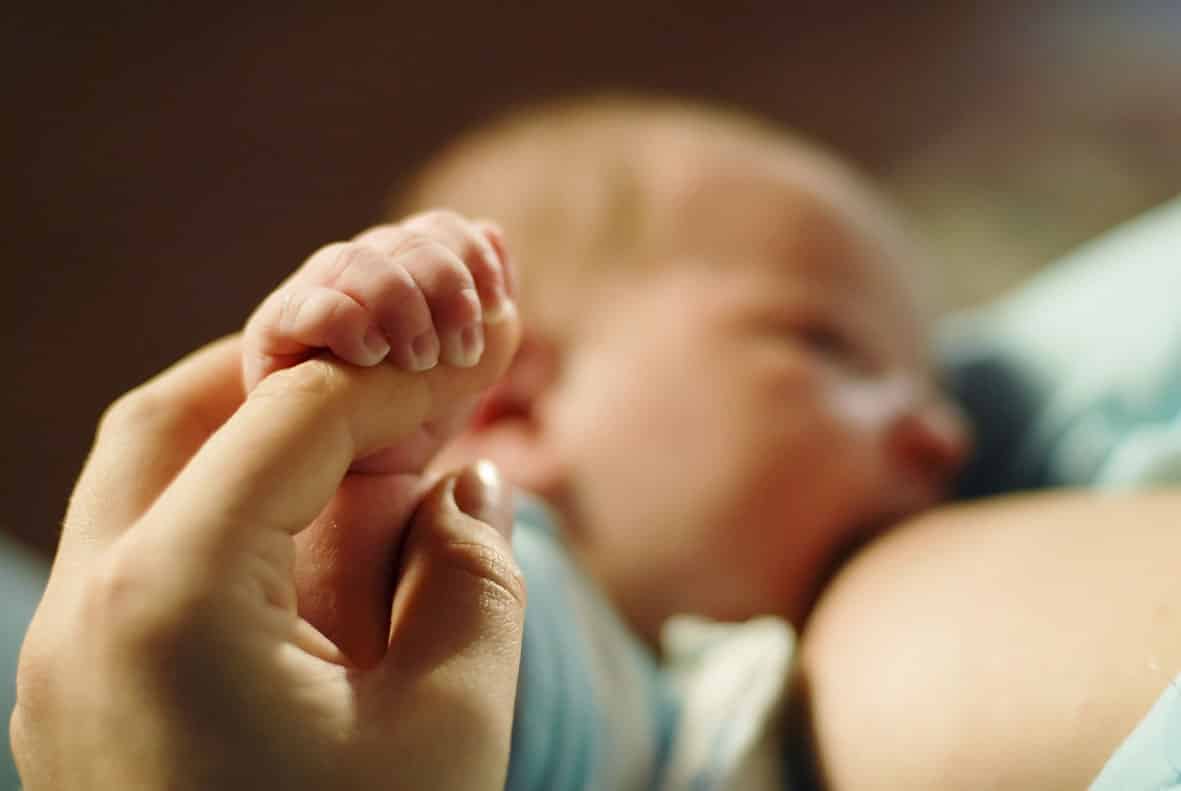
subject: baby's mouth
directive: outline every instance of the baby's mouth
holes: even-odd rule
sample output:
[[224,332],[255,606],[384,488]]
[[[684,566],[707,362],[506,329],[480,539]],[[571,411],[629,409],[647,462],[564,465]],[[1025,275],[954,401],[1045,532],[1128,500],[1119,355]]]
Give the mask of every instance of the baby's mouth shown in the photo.
[[904,485],[894,490],[894,496],[876,515],[866,518],[854,527],[842,533],[841,538],[834,546],[816,579],[813,592],[809,599],[806,612],[810,613],[812,608],[829,585],[849,562],[865,548],[907,520],[933,507],[946,498],[941,486],[916,482],[912,485]]
[[819,600],[830,584],[853,558],[863,549],[889,530],[900,521],[901,517],[878,517],[864,522],[859,526],[845,532],[840,541],[835,544],[814,580],[806,602],[803,619],[805,623]]
[[889,529],[904,520],[935,506],[947,497],[948,484],[942,479],[915,475],[905,478],[892,486],[888,498],[880,510],[879,515],[874,521],[879,533]]

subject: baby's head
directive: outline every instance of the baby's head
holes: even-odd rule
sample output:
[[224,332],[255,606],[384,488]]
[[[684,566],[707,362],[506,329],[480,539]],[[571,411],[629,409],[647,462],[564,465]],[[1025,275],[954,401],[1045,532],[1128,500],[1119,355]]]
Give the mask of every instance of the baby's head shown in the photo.
[[652,637],[666,616],[687,611],[725,620],[772,612],[800,621],[836,558],[881,528],[936,501],[965,452],[965,428],[935,384],[912,268],[915,251],[867,186],[837,160],[757,120],[701,106],[630,99],[601,99],[548,107],[512,117],[459,141],[425,169],[396,206],[398,213],[441,205],[501,223],[518,273],[518,296],[529,333],[517,365],[480,411],[458,452],[492,457],[512,481],[542,495],[563,519],[570,545],[638,630]]

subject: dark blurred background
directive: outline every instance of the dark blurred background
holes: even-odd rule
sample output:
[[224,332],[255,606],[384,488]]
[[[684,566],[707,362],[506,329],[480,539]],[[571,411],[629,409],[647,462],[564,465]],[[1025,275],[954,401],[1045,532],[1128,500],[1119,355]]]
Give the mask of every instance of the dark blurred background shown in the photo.
[[699,2],[601,0],[596,3],[257,3],[219,10],[210,4],[44,5],[13,13],[0,28],[0,77],[8,120],[0,128],[7,173],[3,189],[3,442],[0,529],[48,551],[99,414],[110,400],[195,346],[239,326],[258,299],[312,249],[374,221],[392,184],[454,133],[517,102],[606,88],[631,88],[726,100],[775,117],[838,148],[873,173],[911,210],[943,256],[942,285],[947,306],[965,305],[995,292],[1069,247],[1181,190],[1181,3],[1043,3]]

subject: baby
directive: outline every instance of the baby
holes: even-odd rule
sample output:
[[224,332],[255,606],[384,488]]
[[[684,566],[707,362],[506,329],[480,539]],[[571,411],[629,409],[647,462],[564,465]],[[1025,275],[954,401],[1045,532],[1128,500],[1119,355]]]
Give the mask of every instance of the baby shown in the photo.
[[[513,309],[508,294],[514,290],[527,333],[512,367],[476,404],[460,399],[415,437],[357,463],[357,471],[416,477],[433,457],[442,467],[486,457],[546,506],[532,511],[590,578],[540,604],[528,549],[522,559],[532,599],[510,785],[527,788],[517,749],[537,715],[530,625],[548,618],[539,609],[603,592],[610,606],[572,615],[582,651],[635,663],[636,651],[610,647],[638,639],[659,653],[662,628],[677,614],[730,622],[768,614],[800,625],[834,566],[851,550],[899,519],[937,502],[967,452],[967,430],[933,375],[914,268],[918,254],[887,209],[860,179],[832,157],[755,120],[715,109],[639,100],[603,99],[545,108],[510,118],[458,142],[419,174],[394,206],[397,217],[441,205],[462,213],[427,212],[319,251],[263,304],[246,326],[246,386],[323,348],[361,366],[388,360],[408,370],[479,364],[486,330]],[[710,772],[736,784],[739,760],[723,769],[684,755],[701,732],[681,723],[674,740],[655,717],[648,759],[637,758],[630,774],[617,736],[612,763],[584,787],[642,787]],[[349,604],[348,562],[338,557],[318,571],[344,591],[300,606],[331,635],[332,613]],[[701,691],[683,675],[646,692],[691,716]],[[598,712],[632,702],[618,679],[596,682]],[[601,622],[606,609],[619,613],[626,626]],[[511,242],[516,276],[509,275],[505,240]],[[464,217],[494,217],[497,225]]]
[[834,559],[890,523],[936,501],[967,450],[966,429],[932,373],[915,271],[918,254],[885,206],[844,164],[768,125],[720,110],[674,104],[605,99],[543,109],[502,122],[457,143],[423,171],[394,207],[397,215],[437,205],[498,220],[515,250],[527,340],[521,359],[458,444],[465,454],[495,459],[515,483],[541,497],[556,513],[571,548],[635,629],[652,641],[669,615],[689,612],[727,621],[770,612],[800,623]]

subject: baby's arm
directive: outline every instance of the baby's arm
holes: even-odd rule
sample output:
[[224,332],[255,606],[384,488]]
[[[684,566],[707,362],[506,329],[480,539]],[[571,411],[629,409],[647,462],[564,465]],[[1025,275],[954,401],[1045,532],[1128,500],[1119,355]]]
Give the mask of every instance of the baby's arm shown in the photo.
[[269,373],[293,365],[326,348],[354,365],[373,366],[387,359],[409,371],[429,370],[440,362],[467,368],[478,364],[484,348],[483,321],[495,322],[509,303],[503,249],[498,231],[491,224],[471,222],[452,212],[438,211],[416,215],[401,223],[372,228],[350,241],[327,245],[315,253],[256,310],[245,327],[244,380],[248,391]]

